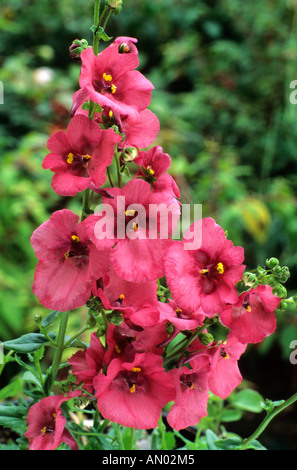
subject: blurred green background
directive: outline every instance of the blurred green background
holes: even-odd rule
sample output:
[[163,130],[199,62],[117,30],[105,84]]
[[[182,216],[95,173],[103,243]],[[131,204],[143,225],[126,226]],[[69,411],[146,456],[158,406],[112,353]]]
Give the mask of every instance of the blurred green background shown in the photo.
[[[160,118],[161,130],[156,142],[172,157],[171,173],[181,188],[181,202],[203,204],[203,216],[213,216],[228,232],[231,239],[245,248],[247,267],[252,268],[265,263],[266,258],[274,256],[291,269],[291,276],[286,286],[290,295],[296,294],[297,228],[297,106],[290,103],[290,83],[297,78],[297,0],[260,0],[249,2],[234,0],[123,0],[123,12],[109,21],[107,32],[110,36],[129,36],[138,38],[141,70],[155,85],[150,108]],[[0,341],[10,339],[32,330],[34,314],[45,312],[31,291],[36,259],[30,244],[31,233],[57,209],[68,207],[79,211],[81,194],[75,198],[60,198],[50,187],[52,173],[41,168],[48,138],[51,132],[67,127],[73,92],[78,89],[79,65],[70,59],[68,49],[75,38],[85,38],[91,43],[93,2],[84,0],[2,0],[0,7],[0,79],[4,85],[4,104],[0,104],[0,236]],[[241,364],[243,373],[267,398],[276,399],[286,398],[297,389],[296,366],[289,364],[290,342],[297,338],[297,317],[295,311],[289,310],[278,316],[278,331],[260,345],[251,346]],[[279,420],[268,438],[274,446],[294,446],[297,434],[294,411]],[[282,419],[288,432],[285,437],[281,427]]]

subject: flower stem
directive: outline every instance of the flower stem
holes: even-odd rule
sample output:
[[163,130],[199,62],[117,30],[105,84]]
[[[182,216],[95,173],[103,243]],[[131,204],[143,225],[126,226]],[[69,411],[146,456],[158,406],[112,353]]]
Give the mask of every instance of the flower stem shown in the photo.
[[60,324],[57,341],[57,347],[53,360],[51,372],[51,380],[49,390],[50,392],[52,388],[55,380],[57,376],[62,357],[65,347],[64,348],[64,343],[67,326],[69,314],[69,311],[63,313]]
[[252,441],[257,439],[263,432],[273,418],[279,413],[292,404],[297,401],[297,393],[295,394],[285,401],[279,406],[269,413],[267,415],[262,422],[254,432],[249,437],[245,439],[240,447],[240,450],[244,450],[248,448],[249,445]]

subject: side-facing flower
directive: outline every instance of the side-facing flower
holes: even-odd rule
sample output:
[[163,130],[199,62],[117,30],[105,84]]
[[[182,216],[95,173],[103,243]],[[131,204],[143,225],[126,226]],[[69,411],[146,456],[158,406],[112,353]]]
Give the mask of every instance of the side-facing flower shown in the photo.
[[157,283],[154,281],[143,283],[134,283],[126,281],[117,276],[112,269],[109,270],[106,282],[103,281],[103,285],[101,289],[97,289],[92,285],[93,294],[101,298],[103,304],[106,310],[114,310],[121,313],[123,320],[129,325],[137,325],[143,327],[151,327],[159,322],[159,312],[157,298]]
[[209,388],[212,393],[223,399],[229,396],[234,389],[242,382],[242,376],[238,364],[239,359],[246,349],[247,345],[239,342],[233,334],[229,333],[226,341],[214,343],[208,350],[210,357],[210,365],[211,363],[209,378]]
[[200,354],[199,359],[191,361],[191,368],[184,366],[180,369],[173,369],[170,371],[175,380],[176,395],[174,403],[169,412],[167,418],[168,424],[173,428],[177,430],[183,429],[187,427],[197,425],[203,417],[207,416],[207,406],[209,395],[208,378],[210,370],[209,359],[207,355]]
[[35,230],[31,238],[31,244],[39,261],[36,267],[33,286],[33,292],[45,308],[63,311],[74,309],[80,307],[86,303],[91,294],[91,281],[103,277],[108,268],[108,252],[99,252],[89,239],[85,229],[84,222],[79,222],[79,217],[70,210],[64,209],[52,214],[50,218]]
[[282,299],[273,294],[271,286],[265,285],[260,285],[241,294],[236,304],[227,306],[224,310],[220,312],[220,318],[222,323],[231,330],[234,336],[242,343],[258,343],[275,331],[276,327],[276,320],[275,311]]
[[44,169],[50,169],[54,174],[52,181],[52,187],[57,194],[64,196],[73,196],[89,187],[98,188],[104,184],[106,180],[106,169],[112,162],[114,154],[115,144],[120,142],[123,139],[111,129],[101,129],[97,123],[82,114],[77,114],[72,118],[66,131],[58,131],[49,138],[48,143],[48,148],[50,152],[44,159],[42,165]]
[[162,366],[163,362],[162,357],[149,353],[136,354],[133,362],[122,362],[118,359],[113,359],[108,367],[106,375],[100,374],[94,378],[95,395],[97,399],[97,403],[98,409],[104,418],[127,427],[131,427],[139,429],[149,429],[157,427],[162,408],[175,397],[175,391],[170,374],[165,372]]
[[244,252],[242,247],[235,247],[231,240],[227,239],[224,230],[211,218],[206,218],[195,221],[185,233],[182,242],[177,241],[169,247],[164,257],[165,270],[168,286],[180,308],[191,310],[201,307],[207,316],[212,316],[221,311],[228,304],[234,304],[238,302],[238,294],[234,286],[242,277],[245,267],[242,263],[244,259]]
[[79,396],[82,392],[76,391],[65,395],[52,395],[44,398],[30,407],[27,418],[28,424],[28,429],[24,435],[29,439],[29,450],[54,450],[58,448],[61,443],[65,443],[69,445],[72,450],[78,450],[78,444],[70,433],[66,428],[66,420],[62,413],[61,406],[63,402],[67,401],[76,396]]
[[71,371],[77,378],[77,383],[83,383],[83,388],[92,393],[93,391],[93,379],[101,370],[105,363],[104,360],[104,355],[106,351],[96,333],[92,333],[90,337],[90,346],[83,350],[79,350],[68,359],[68,361],[71,367]]
[[151,184],[154,192],[163,192],[163,191],[172,193],[176,198],[180,199],[180,192],[178,187],[172,176],[167,172],[171,164],[171,157],[166,153],[164,153],[162,147],[156,146],[146,151],[141,151],[138,156],[134,161],[140,167],[135,177],[140,177]]

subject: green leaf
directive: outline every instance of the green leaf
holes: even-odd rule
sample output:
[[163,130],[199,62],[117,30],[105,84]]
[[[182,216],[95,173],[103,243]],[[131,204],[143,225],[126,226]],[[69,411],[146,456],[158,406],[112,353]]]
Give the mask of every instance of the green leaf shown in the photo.
[[240,420],[242,416],[242,410],[238,409],[223,409],[223,411],[221,417],[221,421],[224,422],[232,422]]
[[1,391],[0,389],[0,401],[2,401],[8,398],[13,397],[18,393],[21,387],[21,383],[19,379],[17,379],[4,387]]
[[44,328],[48,327],[51,323],[52,324],[61,313],[60,311],[52,311],[45,317],[41,323],[41,327]]
[[218,441],[218,437],[214,432],[209,429],[207,429],[206,432],[206,440],[209,450],[218,450],[217,446],[216,446],[215,442]]
[[223,450],[234,450],[239,447],[242,442],[242,439],[239,437],[227,437],[229,438],[221,439],[220,439],[214,442],[215,446],[220,449]]
[[249,389],[245,389],[236,394],[232,401],[233,406],[242,410],[248,411],[256,413],[260,413],[263,411],[263,407],[264,399],[257,391]]
[[[14,351],[20,353],[29,353],[38,350],[43,344],[48,343],[48,338],[44,335],[40,333],[29,333],[22,336],[16,339],[7,341],[3,343],[3,347]],[[54,340],[55,335],[50,334]]]
[[22,404],[16,405],[8,404],[10,405],[4,405],[0,406],[0,426],[10,428],[14,430],[18,430],[24,428],[24,418],[27,413],[27,409]]

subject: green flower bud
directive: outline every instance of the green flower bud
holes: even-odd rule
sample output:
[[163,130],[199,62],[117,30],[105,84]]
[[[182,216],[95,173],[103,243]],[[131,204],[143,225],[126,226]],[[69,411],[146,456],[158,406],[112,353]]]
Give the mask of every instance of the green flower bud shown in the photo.
[[277,296],[278,297],[286,298],[287,296],[287,291],[285,287],[280,284],[278,284],[274,286],[273,290],[273,294]]
[[214,340],[213,336],[209,333],[200,333],[198,336],[198,337],[200,341],[203,345],[207,345],[213,342]]
[[266,264],[269,268],[273,268],[278,265],[279,265],[279,260],[277,258],[273,257],[268,260],[266,260]]
[[138,155],[138,150],[134,147],[127,147],[124,151],[121,156],[121,159],[125,162],[130,162],[134,160]]
[[106,3],[113,11],[114,9],[114,14],[118,14],[121,11],[122,7],[122,0],[107,0]]

